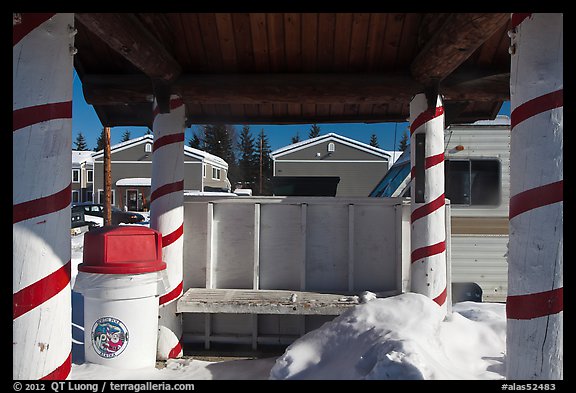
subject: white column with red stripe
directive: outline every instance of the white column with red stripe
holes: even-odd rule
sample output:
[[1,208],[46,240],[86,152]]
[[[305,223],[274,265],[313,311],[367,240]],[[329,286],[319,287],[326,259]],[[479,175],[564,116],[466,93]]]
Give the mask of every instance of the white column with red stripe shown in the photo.
[[[426,94],[417,94],[410,103],[410,120],[412,176],[411,189],[411,267],[410,284],[412,292],[424,294],[432,299],[446,312],[447,308],[446,301],[447,288],[446,273],[446,242],[445,219],[444,168],[444,111],[440,97],[437,97],[435,107],[429,109]],[[421,158],[416,156],[416,146],[415,139],[418,134],[425,134],[424,191],[424,201],[417,204],[415,200],[416,166],[416,160]]]
[[71,296],[70,285],[71,259],[70,236],[71,210],[71,139],[73,56],[74,14],[14,14],[13,29],[13,274],[13,379],[68,379],[71,368]]
[[[159,324],[172,331],[178,339],[170,351],[171,357],[177,357],[182,351],[179,339],[182,335],[182,322],[181,315],[176,314],[176,300],[181,296],[183,289],[183,214],[184,166],[184,145],[185,107],[182,100],[176,96],[172,96],[170,100],[170,112],[161,114],[154,102],[154,119],[153,126],[154,138],[151,189],[151,206],[150,227],[162,233],[162,247],[163,259],[166,263],[169,286],[168,292],[160,297]],[[163,328],[160,332],[167,332]]]
[[507,318],[507,339],[506,372],[508,379],[563,379],[563,135],[563,14],[544,14],[512,14],[511,38],[511,151],[510,155],[511,193],[509,212],[508,293],[506,308]]

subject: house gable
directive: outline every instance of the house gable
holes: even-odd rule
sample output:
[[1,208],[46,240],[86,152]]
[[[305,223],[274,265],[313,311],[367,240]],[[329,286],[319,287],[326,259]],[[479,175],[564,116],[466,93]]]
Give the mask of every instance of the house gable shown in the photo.
[[271,153],[273,159],[279,161],[285,161],[292,160],[305,161],[310,160],[317,161],[321,160],[334,161],[389,161],[390,155],[387,151],[332,133],[325,135],[314,138],[284,147]]

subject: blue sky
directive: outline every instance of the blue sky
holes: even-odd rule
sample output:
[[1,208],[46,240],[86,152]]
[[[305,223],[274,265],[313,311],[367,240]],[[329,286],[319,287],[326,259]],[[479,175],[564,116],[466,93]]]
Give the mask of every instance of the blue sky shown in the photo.
[[[408,128],[408,122],[402,123],[379,123],[367,124],[359,123],[319,124],[322,134],[333,132],[368,144],[372,134],[376,134],[381,149],[394,150],[394,146],[397,146],[404,130]],[[96,141],[102,129],[102,126],[92,106],[86,103],[82,91],[81,82],[74,71],[73,97],[72,142],[72,147],[75,147],[74,141],[80,131],[84,135],[89,149],[93,150],[96,145]],[[251,130],[255,136],[263,129],[268,137],[272,151],[291,144],[291,139],[298,132],[301,140],[307,139],[311,124],[301,124],[299,125],[250,125]],[[143,135],[148,131],[146,127],[123,127],[111,127],[111,144],[119,143],[125,130],[130,130],[132,139]],[[510,102],[505,102],[499,114],[510,115]],[[192,138],[195,126],[185,130],[185,142]],[[240,125],[236,127],[239,133],[241,129]]]

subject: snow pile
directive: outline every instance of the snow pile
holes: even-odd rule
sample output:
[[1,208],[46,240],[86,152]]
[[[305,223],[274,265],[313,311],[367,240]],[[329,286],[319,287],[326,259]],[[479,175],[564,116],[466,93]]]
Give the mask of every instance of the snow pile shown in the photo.
[[468,302],[457,304],[451,317],[443,321],[440,309],[433,301],[423,295],[408,293],[393,297],[373,300],[355,307],[294,342],[276,362],[270,373],[270,379],[471,379],[503,379],[503,354],[505,346],[504,304],[483,304]]

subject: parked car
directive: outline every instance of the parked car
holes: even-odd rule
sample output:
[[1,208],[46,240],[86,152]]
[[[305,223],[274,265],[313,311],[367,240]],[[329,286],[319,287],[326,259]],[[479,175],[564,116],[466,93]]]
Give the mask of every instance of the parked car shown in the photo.
[[[97,217],[101,220],[96,219],[97,223],[103,222],[104,214],[104,206],[100,204],[84,202],[84,203],[72,204],[72,215],[74,223],[75,214],[78,215],[81,211],[84,215],[84,221],[90,221],[90,216]],[[112,225],[117,225],[122,223],[129,224],[136,224],[145,221],[145,216],[135,212],[124,211],[114,206],[111,207],[112,213]]]
[[71,218],[71,229],[79,232],[81,232],[83,227],[87,227],[88,231],[95,227],[100,225],[92,221],[86,221],[85,213],[83,209],[74,209],[73,207]]

